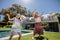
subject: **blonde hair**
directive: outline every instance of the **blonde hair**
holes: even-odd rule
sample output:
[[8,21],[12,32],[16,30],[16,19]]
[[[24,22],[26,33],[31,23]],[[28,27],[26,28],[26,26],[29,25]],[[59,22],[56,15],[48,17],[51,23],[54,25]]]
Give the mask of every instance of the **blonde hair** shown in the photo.
[[39,17],[38,14],[38,12],[36,12],[32,14],[34,17],[35,18]]

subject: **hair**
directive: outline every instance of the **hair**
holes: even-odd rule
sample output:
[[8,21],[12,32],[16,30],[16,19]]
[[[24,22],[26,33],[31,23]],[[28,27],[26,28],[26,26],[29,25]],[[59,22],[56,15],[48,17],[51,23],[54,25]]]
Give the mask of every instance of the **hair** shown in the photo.
[[17,14],[21,14],[20,13],[16,13],[14,16],[14,18]]
[[36,12],[32,14],[35,15],[34,18],[40,17],[38,16],[38,12]]
[[[21,13],[17,13],[15,16],[18,14],[19,14]],[[21,22],[21,17],[19,18],[20,20]]]

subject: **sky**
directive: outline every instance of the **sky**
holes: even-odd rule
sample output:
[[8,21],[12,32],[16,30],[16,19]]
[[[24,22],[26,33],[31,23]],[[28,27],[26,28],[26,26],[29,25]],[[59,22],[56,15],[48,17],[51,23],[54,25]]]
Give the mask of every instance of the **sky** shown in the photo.
[[34,9],[38,9],[37,10],[39,14],[43,12],[45,14],[53,12],[59,12],[60,10],[60,0],[0,0],[0,10],[1,12],[2,8],[4,9],[8,8],[12,6],[12,4],[18,4],[22,6],[28,8],[26,9],[31,11],[31,13]]

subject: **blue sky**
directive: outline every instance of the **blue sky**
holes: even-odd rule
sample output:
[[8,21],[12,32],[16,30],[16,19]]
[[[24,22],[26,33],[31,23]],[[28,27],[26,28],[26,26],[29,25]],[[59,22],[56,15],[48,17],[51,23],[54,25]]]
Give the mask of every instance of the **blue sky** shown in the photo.
[[59,12],[60,10],[60,0],[30,0],[30,2],[26,2],[28,3],[21,1],[23,0],[0,0],[0,11],[1,11],[3,7],[5,9],[11,7],[13,3],[14,4],[17,4],[22,5],[22,6],[27,8],[27,10],[33,11],[34,9],[38,9],[36,10],[40,13],[39,14],[43,12],[45,13],[43,14],[54,12]]

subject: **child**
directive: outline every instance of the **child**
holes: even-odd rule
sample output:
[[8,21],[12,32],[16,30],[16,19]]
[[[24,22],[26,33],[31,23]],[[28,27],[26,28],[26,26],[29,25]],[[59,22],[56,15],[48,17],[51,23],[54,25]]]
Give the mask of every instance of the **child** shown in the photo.
[[17,33],[19,36],[18,40],[20,40],[21,36],[21,32],[20,28],[22,21],[21,15],[19,14],[17,14],[14,18],[10,18],[10,15],[9,14],[5,14],[7,15],[9,20],[13,20],[12,30],[11,31],[11,35],[9,39],[10,40],[11,40],[14,35],[14,33]]
[[31,15],[34,17],[35,21],[35,25],[33,33],[33,35],[32,39],[34,39],[34,36],[37,34],[42,35],[43,33],[43,29],[40,16],[39,17],[37,12],[36,12]]

